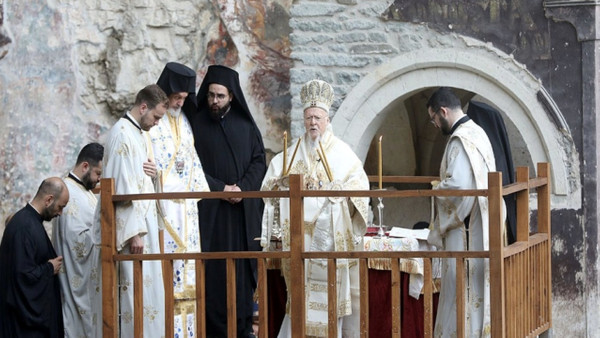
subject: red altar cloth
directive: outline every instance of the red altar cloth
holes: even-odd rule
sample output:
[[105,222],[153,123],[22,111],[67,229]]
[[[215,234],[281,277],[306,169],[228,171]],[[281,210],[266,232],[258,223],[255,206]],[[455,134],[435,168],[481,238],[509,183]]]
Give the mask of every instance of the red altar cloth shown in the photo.
[[[369,337],[391,337],[391,325],[392,321],[391,310],[391,274],[389,270],[383,270],[369,269]],[[409,295],[409,280],[410,274],[401,271],[401,337],[417,338],[424,337],[423,295],[417,300]],[[269,332],[268,337],[276,337],[285,314],[286,294],[285,282],[279,270],[268,270],[268,284]],[[437,313],[438,293],[433,294],[433,323],[435,323],[435,317]]]
[[[383,270],[369,269],[369,337],[391,337],[392,322],[391,307],[391,272],[388,270]],[[418,300],[409,295],[409,284],[410,274],[401,271],[401,338],[419,338],[424,337],[424,317],[423,313],[424,307],[422,294]],[[437,309],[439,294],[434,292],[433,297],[433,325],[437,313]]]

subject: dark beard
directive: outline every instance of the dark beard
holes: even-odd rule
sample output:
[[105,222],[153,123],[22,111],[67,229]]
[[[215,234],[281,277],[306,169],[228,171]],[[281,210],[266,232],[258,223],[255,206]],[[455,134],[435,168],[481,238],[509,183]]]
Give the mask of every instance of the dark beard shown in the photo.
[[442,132],[443,135],[448,136],[451,134],[452,129],[448,122],[445,120],[441,119],[440,122],[440,128]]
[[40,215],[43,221],[51,221],[53,217],[50,213],[50,211],[54,204],[54,201],[50,206],[43,210],[42,209],[41,215]]
[[84,186],[87,190],[91,190],[95,188],[96,187],[96,183],[92,182],[90,178],[91,175],[89,171],[85,174],[84,174],[81,180]]
[[219,109],[213,109],[211,105],[209,108],[209,110],[211,118],[216,121],[220,121],[223,116],[228,112],[231,106],[231,104],[229,103],[223,107]]

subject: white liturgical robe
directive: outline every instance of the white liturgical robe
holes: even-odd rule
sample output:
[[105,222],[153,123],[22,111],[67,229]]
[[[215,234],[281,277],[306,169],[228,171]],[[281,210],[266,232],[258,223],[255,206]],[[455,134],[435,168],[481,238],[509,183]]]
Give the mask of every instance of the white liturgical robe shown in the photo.
[[69,202],[60,216],[56,217],[53,221],[52,241],[57,254],[63,257],[63,264],[58,275],[60,281],[65,337],[102,337],[102,304],[99,268],[100,254],[100,247],[94,245],[92,235],[92,227],[95,209],[97,205],[97,197],[80,183],[74,180],[78,178],[71,173],[75,179],[66,176],[64,180],[70,195]]
[[[489,250],[489,228],[488,201],[485,196],[450,196],[435,198],[437,216],[427,241],[447,251],[480,250]],[[492,147],[484,131],[472,121],[468,120],[458,126],[451,136],[446,146],[440,168],[440,183],[433,189],[488,189],[488,173],[495,170],[495,162]],[[465,333],[467,337],[490,337],[489,276],[489,261],[485,259],[469,259],[466,264],[467,270],[465,278],[465,316],[466,320]],[[456,263],[454,259],[443,259],[442,284],[434,333],[434,337],[456,337]],[[464,219],[469,217],[468,229],[465,228]]]
[[[141,130],[128,113],[129,120],[125,118],[120,118],[109,131],[106,141],[103,163],[103,176],[107,178],[113,178],[115,183],[115,194],[129,194],[154,193],[155,189],[151,178],[144,173],[142,164],[148,160],[148,148],[146,132]],[[144,253],[160,253],[159,238],[159,229],[156,200],[137,200],[116,204],[116,231],[117,235],[116,248],[120,253],[129,254],[129,240],[136,235],[140,235],[144,243]],[[144,337],[164,337],[165,333],[164,300],[164,291],[161,261],[143,261],[143,286]],[[133,337],[133,267],[130,261],[118,263],[117,274],[119,281],[120,315],[120,327],[121,337]],[[97,207],[95,225],[100,226],[100,213]],[[99,241],[101,231],[95,231],[95,241]]]
[[[194,137],[189,123],[184,113],[169,110],[159,122],[157,126],[153,127],[149,132],[152,144],[155,162],[160,173],[158,187],[159,192],[197,192],[210,190],[194,145]],[[183,199],[181,200],[159,200],[159,220],[164,228],[164,247],[165,253],[201,252],[197,203],[199,199]],[[195,336],[194,324],[195,274],[195,260],[177,260],[173,262],[174,267],[173,282],[176,302],[175,317],[176,332],[186,333],[190,336]]]
[[[342,198],[338,197],[304,198],[304,216],[305,228],[304,245],[306,251],[362,251],[363,243],[362,237],[366,232],[369,198],[363,197]],[[368,178],[361,162],[348,145],[334,136],[330,124],[321,138],[322,148],[329,163],[333,181],[330,182],[323,165],[324,159],[320,159],[316,152],[319,144],[313,144],[306,134],[301,140],[293,142],[288,152],[287,165],[290,169],[289,174],[302,174],[307,190],[369,190]],[[323,259],[312,259],[305,262],[306,308],[306,334],[310,336],[327,336],[328,323],[327,302],[327,261]],[[337,259],[338,323],[340,336],[351,337],[359,335],[359,294],[358,265],[355,260]],[[262,226],[261,245],[268,251],[272,237],[281,237],[283,250],[290,250],[290,238],[289,199],[266,199]],[[282,175],[283,155],[281,152],[272,159],[260,190],[288,190],[288,175]],[[285,317],[279,337],[289,337],[291,333],[289,317],[289,291],[288,293],[288,313]],[[289,261],[282,260],[282,269],[284,277],[289,286]],[[292,164],[291,162],[293,151],[297,142],[301,143]]]

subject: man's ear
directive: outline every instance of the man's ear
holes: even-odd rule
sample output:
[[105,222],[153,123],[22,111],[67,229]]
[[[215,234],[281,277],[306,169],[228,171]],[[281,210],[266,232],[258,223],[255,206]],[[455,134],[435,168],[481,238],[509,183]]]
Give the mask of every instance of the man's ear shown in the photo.
[[147,103],[143,102],[142,102],[139,107],[140,113],[142,115],[144,115],[148,109],[148,107]]
[[84,173],[87,173],[88,169],[89,171],[90,166],[89,162],[85,161],[81,163],[82,169]]
[[447,107],[440,107],[440,115],[445,118],[449,117],[448,116],[449,111]]
[[45,207],[48,207],[53,203],[54,199],[54,195],[50,194],[45,196],[44,201]]

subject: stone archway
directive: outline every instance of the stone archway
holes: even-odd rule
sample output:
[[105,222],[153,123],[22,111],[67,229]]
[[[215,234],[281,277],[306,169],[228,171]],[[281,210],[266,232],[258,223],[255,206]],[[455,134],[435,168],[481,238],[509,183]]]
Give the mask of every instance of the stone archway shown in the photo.
[[[556,106],[538,80],[510,57],[499,52],[480,48],[459,49],[432,48],[419,50],[396,57],[376,68],[360,81],[349,93],[332,120],[332,124],[336,134],[350,145],[361,159],[366,159],[370,143],[389,112],[389,107],[400,100],[406,100],[416,93],[431,87],[448,86],[469,91],[490,102],[505,114],[510,123],[516,127],[532,163],[543,162],[550,162],[552,166],[552,183],[554,196],[564,197],[580,189],[579,176],[579,166],[568,128]],[[571,207],[579,207],[580,201],[576,199],[561,198],[563,203],[569,203]]]

